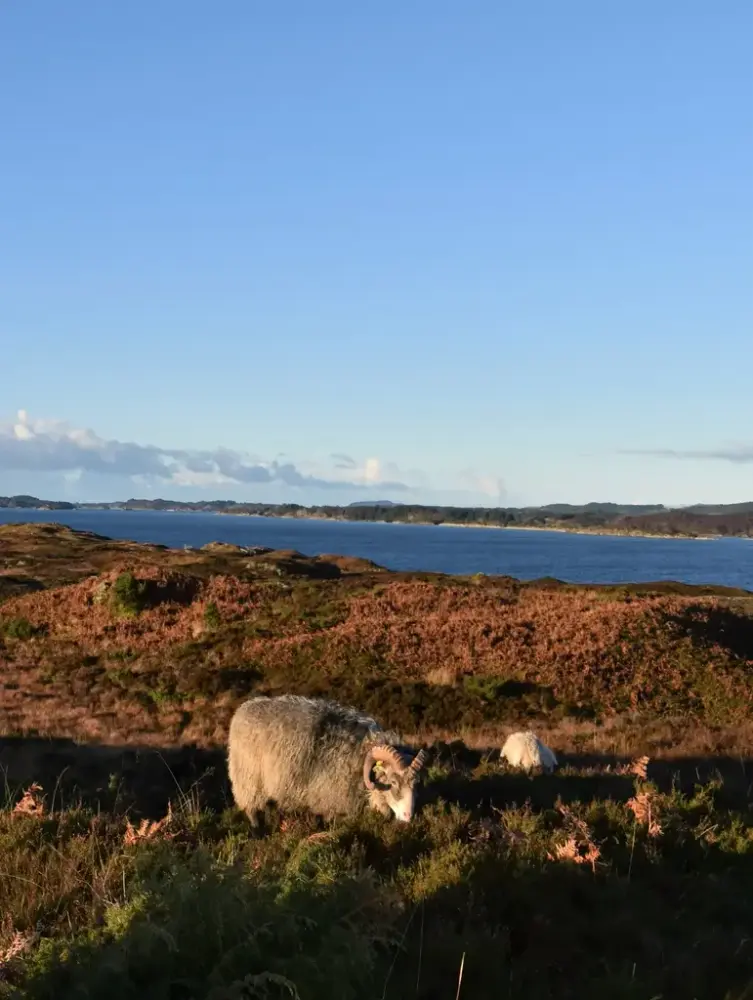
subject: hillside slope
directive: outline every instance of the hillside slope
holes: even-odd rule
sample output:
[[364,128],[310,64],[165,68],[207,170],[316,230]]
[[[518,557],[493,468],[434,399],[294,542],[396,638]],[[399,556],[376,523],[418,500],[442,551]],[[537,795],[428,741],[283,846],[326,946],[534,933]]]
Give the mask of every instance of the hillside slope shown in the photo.
[[[753,747],[753,597],[747,593],[669,584],[584,588],[543,581],[390,573],[367,561],[212,544],[199,551],[117,542],[50,524],[0,527],[0,766],[8,789],[0,821],[0,998],[278,998],[369,1000],[442,997],[585,998],[741,1000],[753,982]],[[327,695],[360,706],[431,751],[417,819],[404,827],[369,814],[324,824],[315,817],[268,810],[264,829],[254,832],[229,800],[223,751],[231,712],[250,693]],[[501,766],[498,747],[512,727],[532,727],[555,748],[561,765],[554,775],[529,778]]]

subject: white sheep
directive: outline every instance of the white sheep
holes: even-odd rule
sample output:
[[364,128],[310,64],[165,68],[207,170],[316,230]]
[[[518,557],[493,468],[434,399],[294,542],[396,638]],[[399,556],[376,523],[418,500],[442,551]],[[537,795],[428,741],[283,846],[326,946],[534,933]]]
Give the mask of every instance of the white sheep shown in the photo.
[[527,731],[513,733],[507,738],[501,751],[501,758],[507,761],[511,766],[521,768],[528,772],[538,769],[550,774],[557,765],[557,758],[553,751],[539,740],[535,733]]
[[341,813],[356,813],[368,807],[386,815],[393,814],[399,821],[410,822],[415,812],[416,786],[428,759],[425,750],[409,750],[395,733],[384,731],[376,720],[352,708],[330,701],[293,695],[273,697],[257,696],[239,706],[230,723],[228,755],[229,773],[235,803],[256,823],[268,800],[273,799],[281,810],[306,808],[329,818]]

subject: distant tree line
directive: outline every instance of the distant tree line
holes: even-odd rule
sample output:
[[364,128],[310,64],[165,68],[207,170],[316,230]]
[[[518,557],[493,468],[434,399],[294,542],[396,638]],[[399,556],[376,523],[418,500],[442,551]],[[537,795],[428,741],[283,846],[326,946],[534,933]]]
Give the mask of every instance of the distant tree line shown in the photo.
[[619,523],[627,529],[653,534],[691,536],[732,536],[753,537],[753,512],[704,514],[677,510],[659,514],[646,515],[639,517],[625,517]]
[[411,504],[369,504],[361,502],[346,506],[320,505],[244,503],[228,500],[202,501],[174,501],[162,499],[131,499],[122,502],[98,504],[40,500],[30,496],[0,497],[0,508],[67,510],[75,509],[174,510],[217,512],[240,515],[331,519],[352,521],[439,525],[444,524],[496,527],[551,528],[659,535],[704,536],[736,536],[753,537],[753,502],[672,510],[659,505],[623,505],[611,503],[591,503],[580,506],[563,504],[519,508],[442,506]]

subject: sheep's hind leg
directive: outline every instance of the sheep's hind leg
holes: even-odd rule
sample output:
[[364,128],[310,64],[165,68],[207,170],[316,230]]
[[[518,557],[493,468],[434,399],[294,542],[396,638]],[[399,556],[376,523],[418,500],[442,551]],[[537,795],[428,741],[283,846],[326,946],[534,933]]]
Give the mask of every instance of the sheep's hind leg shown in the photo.
[[265,818],[266,820],[264,809],[250,808],[245,810],[246,815],[250,826],[255,833],[263,833],[266,825]]

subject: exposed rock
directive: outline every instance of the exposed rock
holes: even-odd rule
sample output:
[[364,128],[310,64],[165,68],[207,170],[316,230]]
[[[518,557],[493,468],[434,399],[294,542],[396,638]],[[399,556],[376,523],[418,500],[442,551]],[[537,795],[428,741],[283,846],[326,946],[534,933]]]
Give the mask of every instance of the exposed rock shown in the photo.
[[229,543],[218,541],[213,541],[201,546],[201,551],[232,554],[245,554],[248,550],[240,546]]

